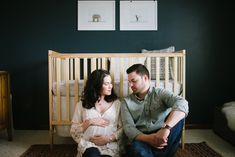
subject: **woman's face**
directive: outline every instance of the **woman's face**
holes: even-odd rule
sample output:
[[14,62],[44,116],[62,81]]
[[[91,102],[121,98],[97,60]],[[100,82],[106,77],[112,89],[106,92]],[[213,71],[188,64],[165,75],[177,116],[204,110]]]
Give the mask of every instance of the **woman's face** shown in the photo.
[[108,75],[104,77],[102,88],[101,95],[105,96],[106,95],[111,95],[113,84],[112,86],[111,77],[112,76]]

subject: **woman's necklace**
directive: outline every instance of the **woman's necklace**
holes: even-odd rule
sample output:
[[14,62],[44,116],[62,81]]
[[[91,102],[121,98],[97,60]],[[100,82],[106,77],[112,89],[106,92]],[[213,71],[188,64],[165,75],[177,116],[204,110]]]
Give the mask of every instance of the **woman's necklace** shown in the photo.
[[104,100],[102,101],[97,101],[95,106],[97,111],[101,113],[103,113],[111,107],[112,103],[109,103]]

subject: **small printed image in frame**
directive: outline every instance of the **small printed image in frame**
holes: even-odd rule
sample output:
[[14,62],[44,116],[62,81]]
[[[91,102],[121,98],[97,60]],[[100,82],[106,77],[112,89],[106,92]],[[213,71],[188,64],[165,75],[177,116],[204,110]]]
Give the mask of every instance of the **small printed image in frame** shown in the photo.
[[115,1],[78,1],[78,30],[115,30]]
[[120,1],[120,30],[124,30],[122,31],[129,30],[140,30],[155,31],[158,29],[157,14],[157,1]]

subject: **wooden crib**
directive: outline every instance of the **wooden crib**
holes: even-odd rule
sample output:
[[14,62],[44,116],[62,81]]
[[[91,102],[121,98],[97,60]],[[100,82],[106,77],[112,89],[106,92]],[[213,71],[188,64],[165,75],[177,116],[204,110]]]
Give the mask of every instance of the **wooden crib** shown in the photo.
[[[119,97],[121,98],[132,92],[128,85],[126,70],[129,66],[135,63],[141,63],[146,65],[150,72],[151,79],[151,83],[159,87],[168,89],[179,95],[185,97],[185,71],[186,51],[182,50],[171,53],[99,53],[61,53],[50,50],[48,51],[49,85],[49,113],[50,137],[50,142],[52,147],[54,133],[57,133],[65,131],[67,134],[62,133],[62,136],[69,136],[69,131],[72,117],[75,105],[80,99],[82,91],[88,76],[94,69],[102,68],[110,71],[113,82],[114,89]],[[181,142],[184,149],[184,129],[183,129]],[[67,129],[60,129],[65,128]]]

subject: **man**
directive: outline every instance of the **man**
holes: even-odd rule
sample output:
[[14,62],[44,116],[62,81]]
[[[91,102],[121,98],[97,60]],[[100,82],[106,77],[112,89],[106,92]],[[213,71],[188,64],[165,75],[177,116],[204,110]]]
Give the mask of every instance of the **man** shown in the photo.
[[184,122],[184,119],[188,113],[188,102],[182,97],[175,95],[169,91],[151,86],[149,72],[145,66],[141,64],[134,64],[126,70],[128,77],[128,81],[133,93],[125,98],[124,97],[123,103],[121,106],[121,114],[125,133],[131,142],[130,146],[127,151],[129,156],[138,157],[169,157],[174,155],[178,147]]

